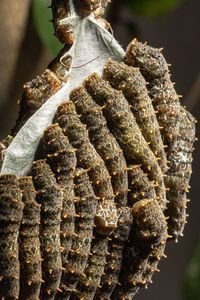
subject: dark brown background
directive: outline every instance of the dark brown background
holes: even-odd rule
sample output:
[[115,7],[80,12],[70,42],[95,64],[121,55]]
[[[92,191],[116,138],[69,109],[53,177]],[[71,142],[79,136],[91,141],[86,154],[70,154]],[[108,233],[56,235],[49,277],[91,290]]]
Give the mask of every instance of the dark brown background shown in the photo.
[[[137,24],[137,30],[136,34],[139,39],[157,47],[164,47],[164,52],[167,59],[172,65],[171,71],[173,80],[176,84],[177,92],[184,95],[182,101],[200,122],[200,4],[200,0],[188,0],[176,10],[154,20],[150,20],[133,16],[121,3],[122,1],[113,0],[113,13],[110,18],[114,31],[116,37],[121,43],[125,47],[133,37],[127,29],[127,25]],[[44,69],[51,58],[49,50],[45,49],[38,36],[33,25],[30,10],[30,0],[1,0],[0,5],[1,18],[0,21],[0,138],[6,136],[13,125],[17,115],[17,101],[20,97],[22,84],[31,79]],[[168,259],[162,262],[160,265],[161,272],[153,277],[154,283],[146,290],[142,291],[135,299],[142,300],[146,299],[151,300],[155,300],[159,299],[166,300],[182,300],[184,299],[181,293],[181,287],[187,266],[200,236],[200,202],[199,198],[200,190],[200,186],[198,174],[200,174],[200,159],[199,155],[200,147],[200,143],[196,141],[195,148],[193,170],[193,174],[191,182],[192,188],[189,197],[191,200],[188,211],[190,215],[188,223],[186,227],[184,236],[178,244],[170,243],[167,248]],[[197,137],[199,134],[199,122],[197,125]]]

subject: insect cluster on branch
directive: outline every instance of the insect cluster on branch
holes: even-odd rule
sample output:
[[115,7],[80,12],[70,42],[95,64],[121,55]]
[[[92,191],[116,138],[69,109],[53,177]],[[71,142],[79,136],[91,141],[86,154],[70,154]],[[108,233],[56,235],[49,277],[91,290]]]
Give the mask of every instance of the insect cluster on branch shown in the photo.
[[[129,45],[123,61],[119,62],[110,59],[105,65],[102,77],[94,73],[84,80],[83,85],[71,91],[70,97],[58,107],[52,125],[45,130],[36,159],[33,163],[29,176],[0,175],[0,299],[16,299],[25,300],[36,299],[129,300],[143,287],[147,287],[158,268],[159,261],[165,256],[164,251],[168,240],[177,240],[182,235],[186,219],[187,195],[191,171],[193,145],[195,138],[195,120],[181,104],[171,81],[168,65],[160,49],[153,48],[134,39]],[[19,117],[12,133],[14,137],[27,119],[67,81],[69,62],[63,63],[58,56],[51,65],[44,73],[25,85],[20,107]],[[104,8],[108,1],[81,1],[83,14]],[[55,24],[59,24],[58,19],[66,15],[67,5],[63,11],[63,0],[52,2]],[[56,33],[60,40],[66,42],[60,27],[55,25]],[[10,136],[0,144],[3,151],[12,140]],[[59,71],[66,76],[59,76]]]

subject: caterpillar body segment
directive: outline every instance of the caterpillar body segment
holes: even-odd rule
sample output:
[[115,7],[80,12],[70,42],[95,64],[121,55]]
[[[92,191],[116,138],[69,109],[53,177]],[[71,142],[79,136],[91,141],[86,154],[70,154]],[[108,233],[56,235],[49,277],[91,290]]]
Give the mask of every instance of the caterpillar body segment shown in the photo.
[[37,193],[36,199],[39,204],[41,204],[41,216],[40,239],[41,245],[42,267],[42,280],[43,280],[40,293],[40,297],[47,299],[54,299],[60,284],[62,272],[61,245],[60,235],[61,213],[63,194],[62,189],[58,185],[56,181],[55,177],[46,161],[47,160],[39,160],[34,162],[32,168],[31,173],[33,178],[33,182]]
[[142,170],[140,165],[129,165],[128,168],[129,189],[128,198],[128,203],[131,207],[137,202],[144,199],[155,199],[156,202],[156,196],[154,184],[153,182],[149,181],[147,174]]
[[104,272],[106,265],[106,258],[108,250],[108,241],[107,237],[96,234],[92,242],[91,246],[90,255],[88,259],[87,266],[84,272],[84,276],[79,277],[79,282],[73,294],[74,299],[80,300],[82,299],[93,300],[97,289],[100,286],[101,278]]

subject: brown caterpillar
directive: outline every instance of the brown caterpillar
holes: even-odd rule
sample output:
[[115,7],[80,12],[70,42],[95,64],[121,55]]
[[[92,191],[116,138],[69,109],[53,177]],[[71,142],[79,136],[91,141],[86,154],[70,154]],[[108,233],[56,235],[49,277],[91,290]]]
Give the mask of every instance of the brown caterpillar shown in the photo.
[[[122,269],[120,275],[120,281],[121,285],[116,288],[112,296],[112,299],[132,299],[136,292],[138,291],[139,287],[146,286],[148,278],[147,274],[143,277],[143,270],[147,270],[149,257],[152,255],[152,251],[158,247],[163,241],[167,236],[167,225],[164,214],[160,208],[159,204],[153,199],[147,200],[142,200],[134,204],[132,210],[133,218],[132,229],[130,235],[130,240],[129,244],[126,249],[124,256],[124,260],[122,265]],[[152,268],[153,271],[153,265]]]
[[[125,247],[124,261],[127,266],[123,267],[121,273],[121,278],[126,280],[123,274],[127,274],[132,272],[134,275],[134,285],[129,292],[132,293],[136,293],[140,287],[145,287],[150,280],[152,276],[157,269],[155,266],[159,261],[159,259],[151,259],[152,255],[152,250],[148,256],[148,251],[141,251],[140,249],[136,251],[133,246],[129,241]],[[150,199],[154,199],[156,202],[156,196],[154,187],[153,183],[149,181],[147,175],[144,173],[139,165],[132,165],[128,167],[129,188],[130,190],[128,196],[128,202],[131,208],[135,203],[141,200]],[[163,244],[163,241],[157,246],[154,249],[155,256],[159,252],[161,247],[164,248],[160,244]],[[117,287],[114,293],[113,300],[118,295],[118,291],[121,290],[120,287]],[[128,273],[126,273],[126,268],[128,268]]]
[[41,283],[42,281],[41,258],[40,247],[39,231],[40,217],[40,205],[35,201],[36,194],[31,177],[22,177],[19,179],[20,187],[22,194],[22,200],[24,204],[23,216],[19,232],[19,249],[20,271],[20,290],[19,299],[29,300],[30,299],[39,299]]
[[81,121],[86,124],[89,132],[89,136],[91,141],[95,147],[96,150],[101,157],[103,159],[111,177],[111,180],[115,196],[115,200],[117,207],[125,206],[127,201],[128,183],[126,162],[122,151],[117,142],[107,127],[107,123],[100,106],[96,104],[90,95],[86,91],[82,86],[80,88],[73,90],[70,95],[70,100],[74,102],[76,107],[77,112],[80,114]]
[[68,274],[66,269],[68,264],[68,257],[72,244],[72,239],[75,232],[75,216],[76,214],[74,201],[75,197],[74,188],[74,173],[76,166],[76,162],[75,149],[70,145],[67,137],[63,134],[61,129],[58,124],[54,124],[45,130],[43,138],[44,146],[46,150],[48,161],[56,177],[58,184],[62,188],[63,192],[63,196],[61,216],[61,220],[62,220],[60,228],[61,231],[60,236],[62,251],[62,276],[60,286],[60,290],[64,291],[67,287],[67,283],[66,278]]
[[108,250],[108,238],[104,236],[101,236],[97,234],[92,241],[90,255],[88,259],[87,266],[84,272],[85,276],[83,276],[79,278],[79,282],[72,296],[72,299],[87,300],[93,300],[94,298],[95,293],[97,289],[100,285],[101,278],[104,272],[104,271],[106,264],[106,257]]
[[1,141],[0,142],[0,170],[3,162],[4,156],[4,152],[8,147],[11,143],[13,139],[14,138],[10,135],[9,134],[6,138]]
[[135,67],[139,67],[142,73],[145,78],[149,83],[148,90],[153,103],[154,108],[157,113],[157,117],[160,127],[163,127],[162,136],[165,143],[170,144],[175,136],[177,136],[178,130],[179,119],[180,111],[180,103],[172,82],[171,83],[169,72],[168,65],[162,53],[161,49],[151,47],[146,44],[141,43],[134,39],[129,45],[124,60],[127,64]]
[[44,159],[33,162],[32,171],[33,182],[38,195],[36,197],[38,203],[41,204],[41,223],[40,234],[42,263],[42,277],[43,281],[40,293],[40,297],[44,299],[54,299],[60,284],[62,270],[61,251],[62,249],[60,239],[61,208],[62,206],[62,191],[57,184],[54,176],[49,166]]
[[65,268],[66,268],[64,277],[65,285],[64,289],[61,286],[62,292],[61,299],[69,299],[72,292],[75,288],[80,278],[85,276],[84,272],[90,252],[92,237],[93,237],[94,217],[96,212],[97,200],[92,187],[86,170],[81,169],[77,169],[75,173],[74,181],[75,185],[75,195],[77,199],[75,203],[76,207],[75,232],[73,236],[71,248],[69,252],[68,259]]
[[53,15],[53,23],[55,31],[55,34],[61,42],[61,43],[65,43],[69,45],[72,45],[75,39],[72,28],[69,24],[63,24],[62,21],[64,18],[68,18],[72,17],[72,15],[70,7],[70,1],[68,0],[65,1],[61,0],[52,0],[51,6]]
[[188,200],[187,201],[186,193],[189,187],[189,181],[192,173],[191,166],[192,160],[193,144],[195,140],[195,120],[190,113],[186,111],[182,106],[181,109],[180,121],[179,130],[179,135],[175,141],[169,153],[168,158],[170,162],[170,169],[168,173],[167,172],[166,183],[171,189],[167,192],[167,196],[170,201],[167,207],[166,215],[170,216],[168,222],[169,226],[169,233],[175,241],[178,241],[178,236],[183,235],[183,231],[187,216],[186,211],[187,204]]
[[128,101],[130,105],[135,118],[140,129],[147,142],[150,144],[149,146],[159,161],[160,166],[163,173],[165,173],[167,169],[167,161],[163,143],[162,141],[159,127],[154,110],[151,99],[149,98],[148,91],[146,87],[146,82],[138,68],[129,67],[123,63],[116,62],[109,59],[104,68],[105,77],[115,89],[121,90]]
[[68,102],[61,105],[58,109],[56,114],[55,119],[59,124],[63,130],[64,134],[68,136],[70,142],[74,148],[78,148],[76,153],[78,165],[79,166],[86,169],[89,169],[88,174],[93,185],[96,194],[99,198],[99,204],[96,216],[96,222],[98,233],[106,234],[113,230],[117,225],[117,212],[116,207],[114,201],[114,196],[109,173],[105,166],[103,161],[94,148],[89,139],[87,130],[85,126],[81,122],[75,110],[75,106],[72,102]]
[[142,168],[146,170],[151,180],[155,181],[158,200],[162,208],[164,209],[166,205],[166,201],[165,188],[164,184],[163,175],[154,155],[150,149],[139,128],[133,115],[131,111],[128,103],[121,91],[119,91],[112,89],[108,82],[101,79],[97,74],[93,74],[85,81],[85,85],[88,91],[96,102],[101,105],[104,105],[104,112],[106,117],[109,122],[110,128],[118,142],[124,151],[125,157],[129,160],[133,160],[137,162],[142,164]]
[[147,174],[144,173],[140,166],[141,165],[132,165],[128,166],[128,176],[129,184],[128,203],[130,207],[131,207],[137,202],[144,199],[156,199],[156,195],[154,185],[153,183],[149,181]]
[[[168,66],[160,50],[148,46],[137,41],[133,41],[128,48],[125,60],[128,64],[141,67],[141,71],[149,82],[149,93],[153,101],[154,108],[157,112],[157,118],[160,125],[162,128],[162,136],[164,141],[167,145],[167,156],[169,163],[169,169],[165,180],[165,184],[168,190],[167,197],[169,200],[168,208],[165,215],[169,215],[169,221],[170,233],[174,240],[178,241],[178,236],[181,235],[184,227],[186,216],[186,203],[187,201],[183,191],[187,191],[191,172],[192,146],[194,141],[195,131],[194,121],[193,116],[189,117],[180,103],[170,78]],[[188,141],[187,140],[186,136],[191,136]]]
[[21,101],[20,102],[20,108],[19,115],[18,117],[15,125],[11,132],[11,133],[14,137],[20,129],[25,123],[46,101],[49,98],[58,91],[61,87],[61,82],[59,78],[58,78],[56,74],[48,69],[46,69],[43,73],[31,81],[27,83],[23,86],[24,90]]
[[128,65],[133,65],[131,66],[139,67],[142,73],[147,80],[151,80],[157,78],[161,78],[164,74],[169,73],[168,65],[162,53],[162,49],[159,49],[151,47],[145,43],[141,43],[136,39],[134,39],[128,46],[124,60]]
[[127,207],[118,208],[118,226],[111,235],[108,244],[108,250],[109,254],[107,256],[107,261],[105,269],[104,274],[101,279],[101,288],[98,288],[94,299],[109,299],[115,287],[118,282],[118,277],[120,272],[122,261],[123,254],[125,245],[128,240],[130,230],[132,221],[131,208]]
[[19,254],[18,237],[19,233],[19,229],[22,218],[23,212],[23,203],[21,199],[22,195],[19,187],[19,183],[15,175],[1,175],[0,178],[0,237],[1,235],[0,242],[0,299],[19,299],[19,293],[20,283],[19,279],[20,275]]
[[97,16],[102,16],[104,14],[106,6],[107,6],[108,2],[111,2],[108,0],[78,0],[78,6],[82,11],[86,13],[90,13],[92,12]]

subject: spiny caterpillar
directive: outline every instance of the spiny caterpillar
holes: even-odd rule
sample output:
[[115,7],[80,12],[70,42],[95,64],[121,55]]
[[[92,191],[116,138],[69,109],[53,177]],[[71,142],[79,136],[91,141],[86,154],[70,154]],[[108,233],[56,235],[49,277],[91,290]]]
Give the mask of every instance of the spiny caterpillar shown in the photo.
[[186,215],[187,202],[188,202],[186,194],[189,188],[189,181],[191,176],[192,170],[191,166],[192,160],[193,144],[195,140],[195,130],[194,125],[195,121],[192,115],[188,112],[181,106],[181,112],[179,130],[179,135],[174,143],[168,156],[170,163],[170,170],[166,179],[166,184],[171,188],[167,193],[167,195],[169,202],[166,214],[170,216],[168,221],[169,227],[169,234],[173,236],[177,242],[177,240],[179,235],[183,235],[183,230],[186,222],[187,214]]
[[0,297],[2,299],[18,299],[19,292],[20,286],[20,273],[19,250],[18,238],[19,234],[19,229],[22,218],[23,212],[23,208],[22,195],[17,177],[14,175],[1,175],[0,178],[0,240]]
[[159,127],[154,110],[151,99],[149,98],[148,91],[146,86],[146,82],[138,68],[128,67],[123,63],[119,63],[111,60],[105,65],[104,69],[105,77],[115,89],[122,90],[122,91],[129,103],[132,111],[139,127],[140,127],[142,133],[148,143],[150,148],[153,152],[157,158],[163,172],[164,174],[167,169],[167,161],[163,143],[162,141]]
[[[124,61],[129,65],[140,67],[141,71],[145,78],[149,83],[148,88],[150,97],[151,97],[155,111],[157,111],[157,118],[161,128],[161,132],[164,143],[166,143],[166,153],[169,164],[169,169],[166,175],[165,184],[168,191],[167,194],[167,198],[169,201],[168,208],[166,214],[169,214],[169,230],[174,240],[178,241],[178,236],[182,234],[186,218],[185,210],[187,201],[184,192],[188,191],[188,187],[191,173],[191,161],[193,146],[195,139],[195,120],[181,105],[177,94],[171,81],[168,65],[164,57],[161,52],[161,49],[157,49],[141,43],[135,39],[128,47]],[[186,139],[188,135],[189,140]]]
[[114,201],[114,196],[110,176],[106,167],[105,166],[103,161],[96,151],[92,144],[90,142],[87,130],[85,126],[81,122],[76,111],[73,102],[68,102],[59,106],[55,119],[63,129],[65,135],[67,135],[73,147],[77,148],[76,154],[77,158],[78,166],[84,168],[89,169],[88,174],[93,184],[94,189],[96,194],[99,198],[99,203],[96,215],[96,224],[99,232],[106,234],[111,230],[116,227],[117,221],[117,214],[116,207]]
[[153,199],[147,200],[142,200],[138,202],[134,205],[132,209],[133,219],[129,245],[126,249],[129,251],[125,254],[125,258],[123,266],[121,273],[120,280],[121,285],[117,286],[116,290],[114,291],[115,299],[131,299],[135,294],[140,286],[145,286],[148,282],[146,273],[143,277],[143,270],[146,270],[148,264],[148,260],[154,250],[158,248],[156,247],[165,240],[166,243],[167,231],[167,224],[163,213],[160,208],[159,204]]
[[61,215],[60,234],[60,238],[62,250],[62,267],[61,288],[63,291],[66,287],[66,280],[67,272],[66,268],[68,264],[68,255],[72,245],[72,240],[75,233],[75,217],[76,215],[74,199],[75,199],[74,184],[74,174],[76,166],[77,160],[76,162],[75,150],[69,143],[68,138],[63,134],[61,129],[58,124],[54,124],[45,130],[43,138],[44,147],[46,151],[49,163],[56,176],[57,181],[63,192],[62,208]]
[[62,43],[69,44],[69,45],[73,44],[75,38],[73,32],[72,27],[68,24],[62,24],[62,20],[65,18],[70,18],[72,14],[70,10],[70,1],[68,0],[65,1],[61,0],[52,0],[51,6],[53,15],[53,23],[55,31],[55,34]]
[[20,272],[20,291],[19,298],[28,300],[29,299],[39,299],[40,290],[42,279],[41,257],[40,244],[40,232],[39,228],[40,224],[40,205],[36,201],[36,192],[34,188],[31,175],[26,177],[20,177],[19,182],[20,188],[22,192],[22,200],[24,204],[23,215],[19,232],[19,250]]
[[118,209],[118,226],[113,232],[110,237],[108,244],[108,251],[105,270],[103,275],[101,279],[100,287],[97,291],[95,297],[99,299],[110,299],[112,293],[114,289],[119,284],[119,275],[121,268],[123,256],[125,245],[128,240],[131,227],[132,220],[131,207],[122,207]]
[[40,297],[47,299],[54,299],[55,296],[59,288],[61,278],[62,270],[61,250],[62,250],[60,239],[60,234],[61,212],[62,202],[63,196],[62,191],[57,184],[54,176],[49,166],[45,160],[39,160],[34,162],[31,173],[33,178],[33,182],[37,193],[36,199],[39,204],[41,204],[41,222],[40,237],[41,245],[42,269],[42,277],[43,281],[40,292]]
[[94,12],[98,9],[99,10],[105,8],[106,6],[109,1],[107,0],[79,0],[81,9],[84,11],[89,12]]
[[11,143],[13,139],[14,138],[10,135],[9,134],[6,138],[1,141],[0,142],[0,169],[1,167],[3,162],[4,156],[4,152],[8,147]]
[[74,185],[76,198],[75,203],[76,210],[75,227],[75,231],[72,237],[71,249],[70,249],[67,262],[65,266],[65,273],[64,277],[65,287],[61,286],[62,294],[63,297],[68,298],[75,288],[79,280],[79,278],[84,277],[84,271],[87,263],[91,248],[91,243],[93,235],[94,217],[96,212],[97,200],[90,182],[89,178],[87,174],[87,170],[81,169],[76,169],[74,180],[75,186]]
[[[154,250],[149,252],[146,246],[144,251],[142,246],[137,246],[139,241],[136,237],[136,242],[132,242],[134,237],[130,237],[133,233],[133,228],[130,235],[129,240],[125,248],[125,252],[123,258],[126,265],[122,264],[122,270],[120,274],[120,279],[122,283],[124,279],[126,282],[128,277],[132,272],[132,280],[134,284],[126,288],[126,293],[121,286],[117,286],[114,292],[113,297],[118,294],[126,294],[132,295],[136,293],[140,287],[146,286],[150,281],[152,276],[156,270],[155,264],[156,266],[161,259],[156,256],[160,251],[160,244],[164,245],[163,244],[163,240],[158,245],[154,246]],[[143,172],[139,165],[132,165],[128,167],[129,183],[129,188],[130,188],[128,200],[129,206],[131,207],[138,208],[133,206],[136,202],[140,213],[141,213],[140,208],[140,204],[145,205],[145,201],[148,205],[152,201],[156,201],[156,196],[154,188],[152,183],[148,179],[147,175]],[[153,208],[156,209],[159,216],[159,207],[157,206]],[[146,199],[153,199],[150,201],[144,200]],[[160,211],[162,216],[161,219],[164,217]],[[164,236],[165,240],[166,243],[166,236]],[[148,213],[148,206],[146,208]],[[136,212],[136,217],[138,214]],[[165,222],[163,219],[163,223]],[[153,256],[151,255],[156,254]]]
[[61,82],[54,72],[53,72],[48,69],[46,69],[43,73],[43,74],[34,79],[23,86],[24,90],[21,101],[20,102],[20,110],[18,118],[16,122],[16,124],[12,130],[12,135],[16,135],[17,133],[24,124],[46,101],[49,98],[59,90],[61,86]]
[[128,186],[127,169],[126,162],[122,151],[114,137],[109,130],[107,126],[107,122],[103,114],[102,109],[92,98],[86,91],[82,86],[80,88],[73,90],[70,95],[70,100],[74,102],[77,111],[80,115],[82,122],[86,124],[89,134],[90,139],[98,153],[105,162],[107,168],[111,177],[111,181],[113,186],[113,190],[115,195],[115,200],[117,207],[126,205],[127,199]]

